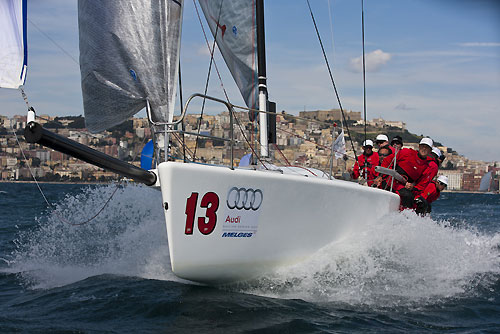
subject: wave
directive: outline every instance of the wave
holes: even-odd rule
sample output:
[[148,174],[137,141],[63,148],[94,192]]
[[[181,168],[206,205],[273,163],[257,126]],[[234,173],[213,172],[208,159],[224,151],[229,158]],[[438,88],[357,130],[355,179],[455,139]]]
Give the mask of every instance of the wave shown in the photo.
[[236,286],[239,290],[261,295],[283,298],[299,298],[310,301],[337,302],[356,304],[393,306],[432,303],[445,299],[476,294],[497,282],[500,276],[500,234],[487,235],[464,223],[453,225],[446,221],[434,221],[428,217],[421,217],[409,211],[387,215],[377,222],[351,234],[339,242],[328,245],[305,262],[279,270],[272,274],[249,283]]
[[93,276],[104,274],[116,274],[154,279],[175,280],[170,265],[165,221],[161,207],[161,195],[159,191],[138,185],[128,184],[119,188],[107,206],[94,220],[82,225],[72,225],[85,221],[99,210],[115,190],[116,185],[110,185],[84,188],[82,193],[75,195],[69,194],[55,206],[56,212],[50,211],[45,213],[38,219],[36,228],[28,232],[21,233],[16,241],[17,249],[10,260],[10,271],[22,272],[23,283],[32,288],[49,288],[69,284]]
[[[249,282],[221,287],[233,291],[278,298],[298,298],[308,301],[333,302],[373,305],[392,305],[432,303],[442,299],[478,293],[498,281],[500,273],[500,234],[480,232],[469,222],[452,223],[448,220],[435,221],[428,217],[420,217],[410,211],[386,216],[375,223],[353,232],[342,240],[327,246],[302,263],[281,269]],[[114,191],[115,185],[84,188],[80,194],[69,194],[55,206],[58,214],[47,212],[37,219],[37,227],[27,232],[21,232],[16,241],[17,248],[8,261],[10,271],[20,273],[23,283],[29,288],[49,288],[70,284],[92,276],[111,274],[180,282],[187,282],[176,277],[171,270],[160,191],[138,185],[126,185],[118,190],[108,205],[95,220],[80,226],[69,225],[67,221],[77,223],[92,217]]]

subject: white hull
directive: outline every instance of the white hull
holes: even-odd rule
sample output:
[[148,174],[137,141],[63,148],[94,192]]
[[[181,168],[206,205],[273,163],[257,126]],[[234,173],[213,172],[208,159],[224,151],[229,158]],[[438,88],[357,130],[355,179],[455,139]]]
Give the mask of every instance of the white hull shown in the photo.
[[[325,245],[340,239],[352,229],[374,221],[392,211],[398,211],[399,197],[393,193],[363,186],[350,182],[284,174],[277,172],[240,169],[171,162],[165,162],[158,166],[163,202],[169,204],[165,214],[172,270],[179,277],[198,282],[217,283],[244,280],[281,266],[296,263],[310,256]],[[241,193],[239,203],[235,203],[237,199],[236,191]]]

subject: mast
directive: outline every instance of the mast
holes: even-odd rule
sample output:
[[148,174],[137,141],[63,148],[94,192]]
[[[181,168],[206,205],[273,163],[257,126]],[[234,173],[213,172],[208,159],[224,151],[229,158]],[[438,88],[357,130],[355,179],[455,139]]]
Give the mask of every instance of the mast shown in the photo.
[[259,110],[260,132],[260,151],[261,157],[268,157],[269,155],[268,139],[267,108],[267,84],[266,71],[265,48],[264,10],[264,5],[263,0],[256,0],[256,13],[257,35],[257,46],[258,68],[259,105]]

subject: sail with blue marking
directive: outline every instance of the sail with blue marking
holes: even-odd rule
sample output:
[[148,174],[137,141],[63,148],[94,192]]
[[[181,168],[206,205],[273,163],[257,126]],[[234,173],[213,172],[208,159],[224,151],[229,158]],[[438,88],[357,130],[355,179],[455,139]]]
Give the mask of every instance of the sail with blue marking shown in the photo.
[[0,45],[2,46],[0,49],[0,87],[16,89],[23,85],[25,81],[27,68],[27,0],[0,0]]
[[80,63],[81,81],[86,127],[90,132],[100,132],[121,123],[150,104],[153,122],[172,122],[177,85],[176,81],[178,72],[183,0],[78,0]]
[[257,40],[256,6],[254,1],[240,0],[200,0],[199,2],[212,33],[215,38],[219,49],[238,87],[247,106],[253,109],[257,109],[258,97]]

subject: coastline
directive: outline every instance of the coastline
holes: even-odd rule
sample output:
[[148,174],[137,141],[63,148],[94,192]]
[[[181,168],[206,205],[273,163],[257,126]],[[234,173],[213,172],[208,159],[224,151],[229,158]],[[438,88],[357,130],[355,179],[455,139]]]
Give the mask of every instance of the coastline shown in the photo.
[[113,183],[113,181],[107,182],[92,182],[88,181],[72,182],[49,181],[38,181],[18,180],[15,181],[11,180],[0,180],[0,183],[29,183],[50,184],[80,184],[84,185],[91,184],[109,184]]

